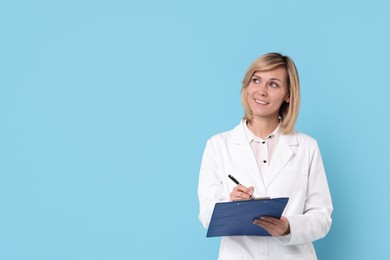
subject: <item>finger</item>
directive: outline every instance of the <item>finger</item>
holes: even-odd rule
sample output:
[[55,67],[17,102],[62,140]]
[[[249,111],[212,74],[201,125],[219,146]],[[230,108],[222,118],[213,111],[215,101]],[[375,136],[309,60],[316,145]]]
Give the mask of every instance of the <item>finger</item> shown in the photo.
[[253,223],[261,227],[269,233],[270,235],[274,236],[278,235],[277,234],[274,228],[275,225],[272,224],[268,222],[258,219],[256,219]]
[[230,194],[230,201],[246,199],[251,199],[252,196],[254,191],[254,187],[253,186],[249,187],[246,187],[240,184],[234,187],[232,192]]
[[251,196],[252,196],[254,192],[254,188],[255,187],[251,186],[247,188],[247,192],[246,193]]
[[250,188],[243,186],[245,185],[239,185],[238,184],[237,189],[240,191],[245,193],[249,195],[252,195],[254,190],[254,187],[248,187]]
[[243,199],[249,199],[250,197],[249,195],[243,192],[239,192],[237,191],[233,193],[233,198],[237,200],[238,198],[238,200]]
[[242,185],[239,185],[235,187],[236,190],[243,193],[247,194],[249,196],[253,195],[254,189],[254,187],[253,186],[249,187],[246,187]]
[[237,188],[235,188],[230,194],[230,200],[232,201],[236,200],[249,199],[250,197],[250,196],[241,190]]
[[281,220],[273,217],[264,216],[261,216],[260,219],[275,225],[279,223],[277,222],[281,222],[279,221]]
[[282,216],[281,216],[280,220],[285,222],[289,223],[288,219],[286,217]]
[[285,235],[289,233],[290,233],[289,228],[288,220],[285,218],[282,220],[276,219],[278,218],[266,217],[261,217],[260,219],[256,219],[253,223],[258,225],[265,229],[265,230],[273,236],[278,236]]

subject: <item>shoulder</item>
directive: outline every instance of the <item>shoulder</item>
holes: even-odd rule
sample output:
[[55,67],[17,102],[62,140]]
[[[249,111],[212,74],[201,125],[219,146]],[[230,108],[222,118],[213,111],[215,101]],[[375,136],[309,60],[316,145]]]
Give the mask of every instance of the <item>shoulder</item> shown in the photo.
[[318,143],[316,139],[309,135],[298,131],[294,131],[292,134],[288,135],[283,135],[286,136],[291,136],[289,137],[295,139],[297,145],[302,146],[314,147],[318,147]]
[[298,131],[294,131],[293,134],[298,138],[296,139],[308,142],[317,142],[316,139],[309,135]]
[[242,139],[244,136],[243,129],[241,124],[239,124],[232,129],[227,131],[221,132],[212,136],[208,141],[208,143],[217,143],[224,142],[224,143]]

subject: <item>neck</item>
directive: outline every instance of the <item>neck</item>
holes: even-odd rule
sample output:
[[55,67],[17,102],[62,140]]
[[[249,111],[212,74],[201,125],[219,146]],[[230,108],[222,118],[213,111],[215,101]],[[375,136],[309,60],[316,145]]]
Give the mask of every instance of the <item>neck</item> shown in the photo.
[[247,124],[249,129],[257,136],[263,139],[265,139],[276,129],[279,124],[279,120],[278,118],[270,119],[263,119],[261,120],[257,118],[253,118],[251,122]]

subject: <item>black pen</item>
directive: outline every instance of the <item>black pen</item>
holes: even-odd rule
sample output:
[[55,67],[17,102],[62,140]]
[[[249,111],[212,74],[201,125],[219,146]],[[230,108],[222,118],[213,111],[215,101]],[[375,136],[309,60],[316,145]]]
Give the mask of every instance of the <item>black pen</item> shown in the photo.
[[[237,179],[231,175],[229,173],[228,177],[234,182],[238,185],[241,185]],[[252,195],[250,195],[250,196],[252,200],[256,198]]]

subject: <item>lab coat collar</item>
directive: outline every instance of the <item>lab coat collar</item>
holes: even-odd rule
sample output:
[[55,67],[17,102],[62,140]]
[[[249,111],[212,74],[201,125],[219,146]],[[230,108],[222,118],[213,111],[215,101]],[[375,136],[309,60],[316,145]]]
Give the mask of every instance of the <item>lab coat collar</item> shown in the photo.
[[278,175],[288,162],[293,155],[298,145],[296,134],[294,133],[287,135],[280,135],[278,143],[271,162],[269,166],[268,172],[266,176],[263,176],[266,187],[268,187],[272,182]]
[[263,142],[269,139],[274,138],[278,138],[280,134],[280,122],[279,124],[274,130],[267,138],[263,139],[255,135],[249,128],[244,119],[243,122],[241,124],[244,130],[245,135],[247,139],[248,143],[250,143],[253,141],[259,143],[259,142]]
[[231,139],[233,144],[244,144],[245,142],[248,143],[247,138],[245,133],[246,121],[247,120],[241,120],[240,124],[235,127],[232,131],[232,139]]
[[[250,142],[247,138],[245,131],[246,124],[246,120],[241,120],[240,124],[235,127],[232,131],[232,143],[237,144],[242,144],[245,142],[251,143]],[[281,136],[279,137],[283,139],[290,145],[298,145],[297,139],[295,133],[293,132],[292,134],[286,135],[282,134],[279,129],[279,125],[278,127],[274,132],[278,131],[278,134]]]

